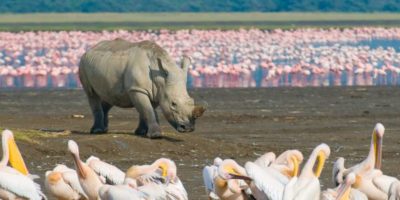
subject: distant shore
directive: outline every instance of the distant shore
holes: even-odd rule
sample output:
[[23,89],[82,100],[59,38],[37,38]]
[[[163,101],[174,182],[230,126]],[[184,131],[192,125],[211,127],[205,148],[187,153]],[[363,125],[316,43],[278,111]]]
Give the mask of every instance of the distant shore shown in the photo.
[[150,30],[169,29],[173,30],[184,29],[232,29],[249,28],[272,29],[281,28],[281,29],[304,28],[308,27],[327,28],[334,27],[341,28],[361,26],[400,27],[400,14],[394,13],[318,13],[287,12],[275,13],[244,12],[246,13],[43,13],[21,14],[0,14],[0,31],[52,31],[75,30],[90,31],[113,30]]

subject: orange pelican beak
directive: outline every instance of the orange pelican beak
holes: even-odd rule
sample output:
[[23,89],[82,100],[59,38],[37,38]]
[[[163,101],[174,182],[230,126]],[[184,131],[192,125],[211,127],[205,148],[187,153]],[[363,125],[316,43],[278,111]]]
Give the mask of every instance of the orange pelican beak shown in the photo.
[[325,153],[321,151],[320,151],[317,158],[318,160],[317,166],[315,172],[314,172],[316,177],[320,177],[322,171],[325,163],[326,157]]
[[74,160],[77,168],[77,171],[78,175],[84,179],[86,179],[86,174],[84,170],[83,171],[83,167],[80,159],[77,155],[73,154],[72,155]]
[[382,157],[382,139],[378,134],[374,134],[374,142],[375,158],[375,169],[381,169]]
[[168,168],[167,164],[163,163],[162,162],[159,166],[159,167],[162,171],[162,175],[165,179],[167,176]]
[[291,177],[293,177],[298,176],[299,170],[299,162],[296,156],[292,156],[291,159],[293,163],[294,167],[293,171],[292,172]]
[[9,149],[9,161],[11,166],[15,169],[22,173],[22,174],[27,175],[29,174],[29,172],[26,166],[21,154],[15,141],[13,137],[10,137],[7,142],[7,145]]
[[336,198],[336,200],[350,200],[349,195],[350,197],[351,184],[345,183],[340,185],[338,190],[338,194]]
[[342,182],[339,186],[337,191],[337,195],[336,200],[350,200],[350,193],[352,185],[352,184],[356,183],[357,179],[356,175],[354,173],[350,173],[346,178],[346,180]]
[[71,140],[69,140],[68,143],[68,149],[71,154],[73,158],[77,169],[77,173],[80,178],[86,179],[87,175],[83,168],[82,163],[79,156],[79,147],[75,141]]

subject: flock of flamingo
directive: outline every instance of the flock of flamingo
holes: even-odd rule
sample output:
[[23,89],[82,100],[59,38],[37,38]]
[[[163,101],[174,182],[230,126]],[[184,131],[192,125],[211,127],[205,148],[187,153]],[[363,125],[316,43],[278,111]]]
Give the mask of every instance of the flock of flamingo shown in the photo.
[[[303,160],[303,154],[298,150],[288,150],[276,157],[275,153],[271,152],[266,153],[254,161],[248,161],[243,167],[231,159],[215,158],[213,165],[205,166],[203,170],[203,178],[207,194],[209,199],[236,200],[256,199],[261,200],[350,200],[386,200],[384,199],[395,200],[400,198],[400,182],[397,178],[385,175],[381,172],[382,150],[382,141],[384,133],[384,126],[378,122],[373,131],[368,155],[362,162],[349,168],[344,167],[344,158],[339,158],[334,164],[332,178],[335,187],[321,192],[321,187],[319,179],[330,153],[329,145],[323,143],[314,148],[308,159],[300,170],[300,166]],[[67,148],[75,165],[75,170],[62,164],[57,165],[53,170],[45,172],[44,184],[48,194],[56,199],[69,200],[87,199],[92,200],[123,200],[127,199],[154,200],[188,200],[188,195],[182,183],[177,175],[177,167],[171,159],[161,158],[149,165],[133,165],[124,172],[112,165],[105,162],[94,156],[89,157],[85,162],[80,159],[78,143],[69,139]],[[39,185],[33,181],[39,176],[30,174],[14,139],[13,133],[9,130],[4,130],[2,134],[3,157],[0,163],[0,199],[29,199],[38,200],[47,198],[41,190]]]
[[34,87],[38,88],[55,87],[77,88],[81,87],[77,75],[79,60],[84,51],[102,40],[111,40],[119,37],[131,41],[154,40],[169,52],[178,61],[183,54],[191,56],[193,65],[189,71],[188,86],[193,87],[263,87],[294,86],[298,87],[309,86],[400,85],[400,54],[397,47],[400,42],[400,28],[370,28],[334,29],[328,29],[262,30],[257,29],[243,30],[186,30],[170,31],[166,30],[154,31],[113,31],[91,32],[74,31],[46,32],[0,32],[0,87]]

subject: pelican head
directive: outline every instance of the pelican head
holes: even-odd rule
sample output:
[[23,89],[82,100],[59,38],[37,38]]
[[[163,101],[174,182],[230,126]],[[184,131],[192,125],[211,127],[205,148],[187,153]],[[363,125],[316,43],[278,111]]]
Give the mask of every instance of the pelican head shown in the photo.
[[162,170],[162,176],[167,179],[167,183],[171,182],[169,181],[174,181],[177,176],[177,169],[176,164],[172,160],[165,158],[160,158],[154,162],[157,167]]
[[15,141],[13,133],[9,130],[4,130],[2,133],[3,156],[3,157],[0,163],[0,167],[2,166],[6,166],[8,162],[10,163],[11,167],[12,167],[20,172],[25,175],[28,175],[29,173],[21,154]]
[[213,163],[215,166],[219,166],[222,162],[223,161],[220,157],[216,157],[213,162]]
[[374,167],[375,169],[379,169],[381,168],[382,154],[382,141],[385,129],[383,125],[381,123],[377,123],[374,129],[373,134],[373,141],[374,149],[375,163]]
[[218,170],[218,175],[216,179],[215,180],[215,187],[219,190],[223,188],[226,188],[233,193],[237,194],[241,192],[241,187],[238,181],[239,180],[230,180],[233,179],[241,179],[245,181],[249,181],[251,180],[247,175],[246,170],[234,161],[234,160],[230,159],[226,159],[219,165]]
[[72,140],[69,140],[68,143],[68,150],[69,150],[71,154],[76,155],[80,156],[79,155],[79,148],[76,142]]
[[337,186],[343,182],[343,173],[345,169],[344,165],[345,159],[343,157],[339,157],[335,162],[332,171],[332,179],[336,187]]
[[350,196],[351,187],[356,181],[356,177],[354,173],[351,173],[347,175],[345,181],[340,184],[338,188],[337,194],[338,194],[336,199],[339,200],[348,200],[350,199],[349,195]]
[[269,167],[271,163],[275,161],[276,157],[275,153],[271,152],[268,152],[266,153],[261,156],[256,160],[253,162],[259,165],[260,166],[265,167]]
[[176,165],[172,160],[165,158],[161,158],[157,160],[152,164],[150,165],[136,165],[132,166],[128,169],[126,173],[126,177],[133,179],[136,179],[141,176],[146,174],[155,172],[157,170],[161,170],[161,174],[163,178],[165,178],[167,183],[172,182],[176,179],[177,175],[177,170]]
[[227,159],[223,161],[218,168],[218,176],[224,180],[235,179],[240,179],[246,180],[250,179],[246,176],[247,174],[244,168],[240,166],[237,162],[231,159]]
[[314,149],[314,153],[315,151],[317,154],[317,164],[315,169],[314,174],[316,177],[320,177],[321,173],[325,163],[326,159],[329,157],[330,153],[330,149],[328,145],[324,143],[322,143]]
[[298,176],[299,172],[299,166],[301,162],[302,162],[304,158],[301,152],[297,150],[291,150],[289,158],[291,160],[288,160],[289,166],[292,166],[293,170],[291,171],[289,171],[289,176],[292,177]]
[[[286,150],[282,155],[286,156],[285,161],[288,167],[283,171],[284,174],[290,178],[297,176],[298,176],[299,172],[299,166],[301,162],[302,162],[304,158],[301,152],[297,150]],[[279,156],[278,159],[276,160],[279,160]]]

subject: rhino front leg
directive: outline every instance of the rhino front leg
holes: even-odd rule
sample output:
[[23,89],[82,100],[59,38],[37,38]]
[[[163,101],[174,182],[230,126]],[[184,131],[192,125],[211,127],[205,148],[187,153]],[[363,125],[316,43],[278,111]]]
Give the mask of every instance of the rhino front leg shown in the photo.
[[[137,129],[135,130],[135,134],[140,135],[146,135],[148,131],[148,127],[146,122],[141,116],[139,119],[139,123]],[[157,124],[159,124],[159,120],[158,115],[155,109],[154,109],[154,113],[156,118]],[[152,107],[154,108],[154,106]]]
[[140,135],[146,135],[146,134],[148,130],[148,129],[147,125],[145,121],[141,116],[139,119],[139,123],[137,129],[135,130],[135,134]]
[[89,103],[91,108],[94,119],[94,123],[90,131],[90,133],[95,134],[104,133],[108,132],[107,131],[104,125],[104,114],[101,100],[100,99],[97,95],[92,95],[94,96],[88,96]]
[[138,134],[144,132],[147,127],[147,131],[146,136],[150,138],[158,138],[162,136],[161,130],[159,125],[157,121],[156,113],[155,113],[149,98],[148,97],[148,96],[142,93],[136,92],[130,92],[130,97],[132,101],[139,113],[140,117],[139,128],[134,132]]

